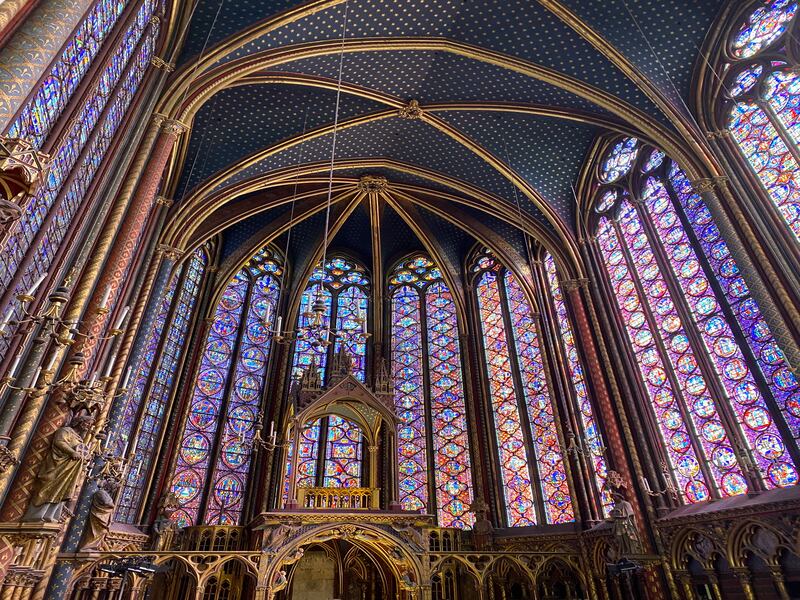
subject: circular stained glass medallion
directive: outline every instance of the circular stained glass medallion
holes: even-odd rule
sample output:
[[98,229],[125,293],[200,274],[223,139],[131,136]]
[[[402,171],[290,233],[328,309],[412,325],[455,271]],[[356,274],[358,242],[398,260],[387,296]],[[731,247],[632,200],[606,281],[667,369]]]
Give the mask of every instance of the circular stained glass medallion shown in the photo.
[[756,431],[762,431],[768,429],[772,423],[772,419],[768,411],[761,407],[755,406],[746,410],[743,416],[743,420],[747,426]]
[[694,503],[704,501],[708,499],[709,495],[707,486],[701,480],[692,480],[686,484],[685,491],[686,496],[689,502]]
[[797,484],[798,480],[798,473],[794,466],[786,462],[775,462],[768,469],[768,474],[772,482],[778,487],[789,487]]
[[629,171],[638,153],[638,139],[631,137],[619,141],[613,148],[604,162],[601,169],[601,179],[607,183],[615,182]]
[[735,472],[724,474],[721,480],[721,490],[725,496],[734,496],[743,494],[747,492],[747,483],[743,476],[739,473]]
[[755,449],[760,455],[768,460],[778,460],[785,452],[785,446],[782,441],[778,436],[771,434],[763,434],[756,439]]
[[737,463],[736,455],[730,446],[719,446],[712,451],[712,460],[717,467],[723,470],[727,470],[733,468]]
[[192,465],[196,464],[204,459],[208,456],[209,446],[208,440],[202,434],[193,434],[185,438],[180,451],[181,457],[188,465]]

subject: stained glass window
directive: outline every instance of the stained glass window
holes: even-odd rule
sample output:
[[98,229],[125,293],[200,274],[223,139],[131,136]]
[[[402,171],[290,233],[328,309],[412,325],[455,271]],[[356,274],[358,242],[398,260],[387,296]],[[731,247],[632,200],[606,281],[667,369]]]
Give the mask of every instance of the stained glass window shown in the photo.
[[[366,339],[369,304],[369,279],[363,267],[354,261],[336,256],[326,261],[325,269],[318,263],[301,298],[298,329],[302,330],[310,325],[314,318],[312,308],[315,301],[321,300],[325,307],[321,324],[324,329],[332,325],[333,330],[348,335],[328,336],[329,344],[323,344],[301,337],[296,341],[292,364],[293,379],[299,379],[305,370],[315,364],[323,384],[330,375],[327,367],[343,346],[353,362],[353,375],[362,382],[366,379]],[[305,425],[300,434],[300,451],[298,457],[297,487],[356,487],[361,485],[363,455],[361,434],[357,425],[339,417],[329,417]],[[286,482],[291,475],[291,465],[294,448],[290,448],[287,454]],[[323,463],[320,470],[320,456]]]
[[[28,289],[33,281],[48,270],[58,248],[80,207],[110,145],[144,77],[154,52],[159,30],[159,23],[149,21],[156,8],[156,0],[145,0],[106,65],[71,125],[71,130],[62,137],[62,142],[53,149],[51,163],[45,180],[33,197],[21,219],[15,225],[0,258],[0,289],[6,289],[27,253],[34,253],[19,286],[20,291]],[[6,342],[0,340],[0,351],[4,351]]]
[[798,432],[797,383],[765,322],[709,212],[678,166],[657,149],[640,147],[639,158],[629,164],[616,188],[599,188],[596,210],[601,216],[597,224],[597,244],[646,390],[667,456],[669,476],[673,478],[684,501],[693,502],[745,493],[757,478],[766,489],[796,484],[797,473],[792,453],[796,445],[790,432]]
[[785,38],[796,34],[795,18],[798,7],[797,2],[789,0],[770,0],[759,3],[729,39],[729,54],[735,61],[726,67],[725,87],[727,92],[723,102],[724,125],[730,133],[745,160],[763,186],[779,214],[796,237],[800,240],[800,175],[798,168],[800,133],[800,77],[794,72],[784,50]]
[[613,501],[606,483],[608,472],[602,435],[595,415],[584,374],[583,364],[578,354],[578,350],[557,274],[555,261],[550,254],[546,254],[544,260],[545,272],[547,279],[564,350],[569,374],[577,405],[577,412],[582,428],[581,434],[591,461],[596,491],[599,495],[603,513],[607,517],[613,507]]
[[271,344],[267,331],[267,318],[272,319],[276,313],[282,266],[270,248],[263,248],[251,258],[226,286],[216,307],[213,322],[207,336],[182,434],[171,486],[181,505],[173,518],[181,526],[197,524],[205,501],[204,524],[237,524],[241,516],[255,424],[260,410],[260,402],[265,382]]
[[[471,467],[457,316],[452,295],[436,265],[425,256],[416,256],[402,262],[395,268],[390,278],[391,312],[391,365],[397,414],[401,421],[398,427],[398,451],[400,502],[405,510],[435,511],[439,526],[465,528],[473,525],[473,516],[468,510],[473,498]],[[431,467],[435,476],[428,477]]]
[[[98,53],[104,41],[112,29],[128,2],[120,0],[99,0],[77,28],[60,55],[54,62],[45,78],[9,128],[7,136],[25,139],[37,148],[41,148],[53,125],[64,109]],[[106,91],[111,87],[106,81]]]
[[144,354],[135,371],[123,415],[122,426],[115,436],[123,446],[117,450],[128,454],[130,466],[120,494],[116,518],[122,522],[136,523],[144,488],[162,432],[164,413],[171,396],[182,356],[207,263],[205,250],[199,249],[193,255],[186,268],[186,274],[182,277],[182,268],[171,279],[147,339]]
[[532,311],[523,291],[514,274],[500,265],[487,249],[475,261],[476,288],[492,414],[494,422],[498,459],[506,505],[506,517],[509,527],[526,526],[541,523],[560,523],[574,521],[571,497],[567,484],[563,456],[557,432],[553,404],[544,372],[537,330]]

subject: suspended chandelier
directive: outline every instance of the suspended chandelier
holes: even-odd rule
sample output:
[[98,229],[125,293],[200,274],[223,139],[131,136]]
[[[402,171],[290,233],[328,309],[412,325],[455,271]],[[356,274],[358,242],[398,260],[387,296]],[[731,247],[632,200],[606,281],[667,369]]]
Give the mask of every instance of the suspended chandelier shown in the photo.
[[[280,318],[278,318],[278,325],[273,333],[277,341],[286,343],[298,340],[307,342],[315,351],[322,351],[332,343],[334,338],[347,342],[364,342],[370,335],[367,330],[367,315],[363,309],[351,306],[351,313],[358,315],[350,320],[355,323],[356,327],[344,327],[340,330],[333,330],[326,316],[328,306],[324,293],[324,285],[328,266],[327,255],[330,232],[330,218],[332,203],[332,192],[335,163],[343,72],[343,62],[348,19],[349,0],[344,2],[344,13],[341,38],[331,153],[325,215],[324,235],[321,260],[319,264],[319,276],[315,270],[311,277],[317,279],[316,290],[309,308],[300,315],[303,317],[294,335],[280,331]],[[297,181],[295,181],[295,197],[297,189]]]

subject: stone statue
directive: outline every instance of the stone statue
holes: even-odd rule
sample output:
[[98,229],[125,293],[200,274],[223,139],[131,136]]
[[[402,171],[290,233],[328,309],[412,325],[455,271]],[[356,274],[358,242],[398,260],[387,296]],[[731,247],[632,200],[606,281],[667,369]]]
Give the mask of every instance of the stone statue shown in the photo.
[[65,503],[72,498],[75,486],[85,462],[89,457],[89,448],[84,442],[84,438],[94,423],[94,418],[90,415],[78,415],[72,419],[69,425],[64,425],[54,433],[49,452],[42,463],[35,480],[31,502],[22,521],[42,521],[55,522],[60,520],[62,509]]
[[643,549],[638,530],[636,525],[635,516],[631,503],[626,500],[621,490],[617,489],[611,492],[614,502],[614,506],[610,513],[610,519],[612,523],[612,529],[618,560],[628,556],[642,553]]
[[119,487],[119,480],[112,477],[105,477],[98,482],[98,488],[93,495],[88,519],[79,548],[81,552],[99,551],[104,549],[103,545],[107,534],[110,528],[115,508],[115,502],[114,498]]
[[488,517],[489,510],[489,506],[481,496],[474,500],[470,506],[470,511],[474,513],[475,517],[475,522],[472,532],[473,542],[476,550],[485,550],[490,548],[493,543],[493,526]]
[[172,516],[180,507],[180,503],[174,492],[170,491],[163,496],[160,501],[158,515],[153,524],[153,532],[154,536],[152,541],[153,549],[158,551],[169,549],[170,542],[176,528],[176,523],[172,520]]

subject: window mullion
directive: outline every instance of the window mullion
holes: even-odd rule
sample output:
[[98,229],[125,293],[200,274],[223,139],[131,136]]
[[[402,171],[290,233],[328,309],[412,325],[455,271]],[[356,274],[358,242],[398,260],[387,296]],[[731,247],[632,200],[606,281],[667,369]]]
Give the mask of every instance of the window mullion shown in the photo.
[[427,513],[435,516],[438,524],[438,505],[436,491],[435,463],[433,455],[436,448],[433,439],[434,434],[431,404],[431,393],[428,337],[427,292],[429,285],[423,290],[417,290],[419,295],[420,319],[420,334],[422,355],[423,383],[423,398],[426,429],[426,461],[428,469],[426,480],[428,491],[428,502]]
[[[510,308],[505,283],[505,271],[501,270],[497,272],[497,284],[501,302],[503,319],[508,345],[508,352],[514,383],[517,406],[526,443],[526,448],[531,479],[531,488],[534,493],[538,524],[547,524],[547,516],[539,472],[538,457],[532,438],[533,427],[530,421],[527,406],[527,399],[521,373],[518,354],[517,340],[510,315]],[[534,324],[534,334],[539,336]]]
[[[754,99],[754,104],[768,116],[770,122],[782,138],[787,148],[792,155],[799,167],[800,165],[800,148],[798,148],[798,144],[772,107],[769,101],[759,96]],[[769,76],[765,75],[764,80]]]
[[[701,470],[708,486],[713,488],[718,497],[719,492],[716,480],[708,470],[707,463],[710,459],[706,454],[702,444],[698,443],[699,436],[684,397],[684,390],[673,370],[672,362],[662,340],[662,331],[652,313],[650,305],[629,249],[626,238],[617,221],[611,221],[620,243],[620,249],[624,253],[631,279],[634,283],[641,303],[641,309],[646,318],[653,333],[653,341],[661,357],[661,361],[672,386],[675,398],[679,404],[685,425],[692,438],[692,445],[697,455],[703,459],[699,461]],[[674,479],[674,475],[671,468],[670,473]],[[677,467],[673,464],[673,469]]]

